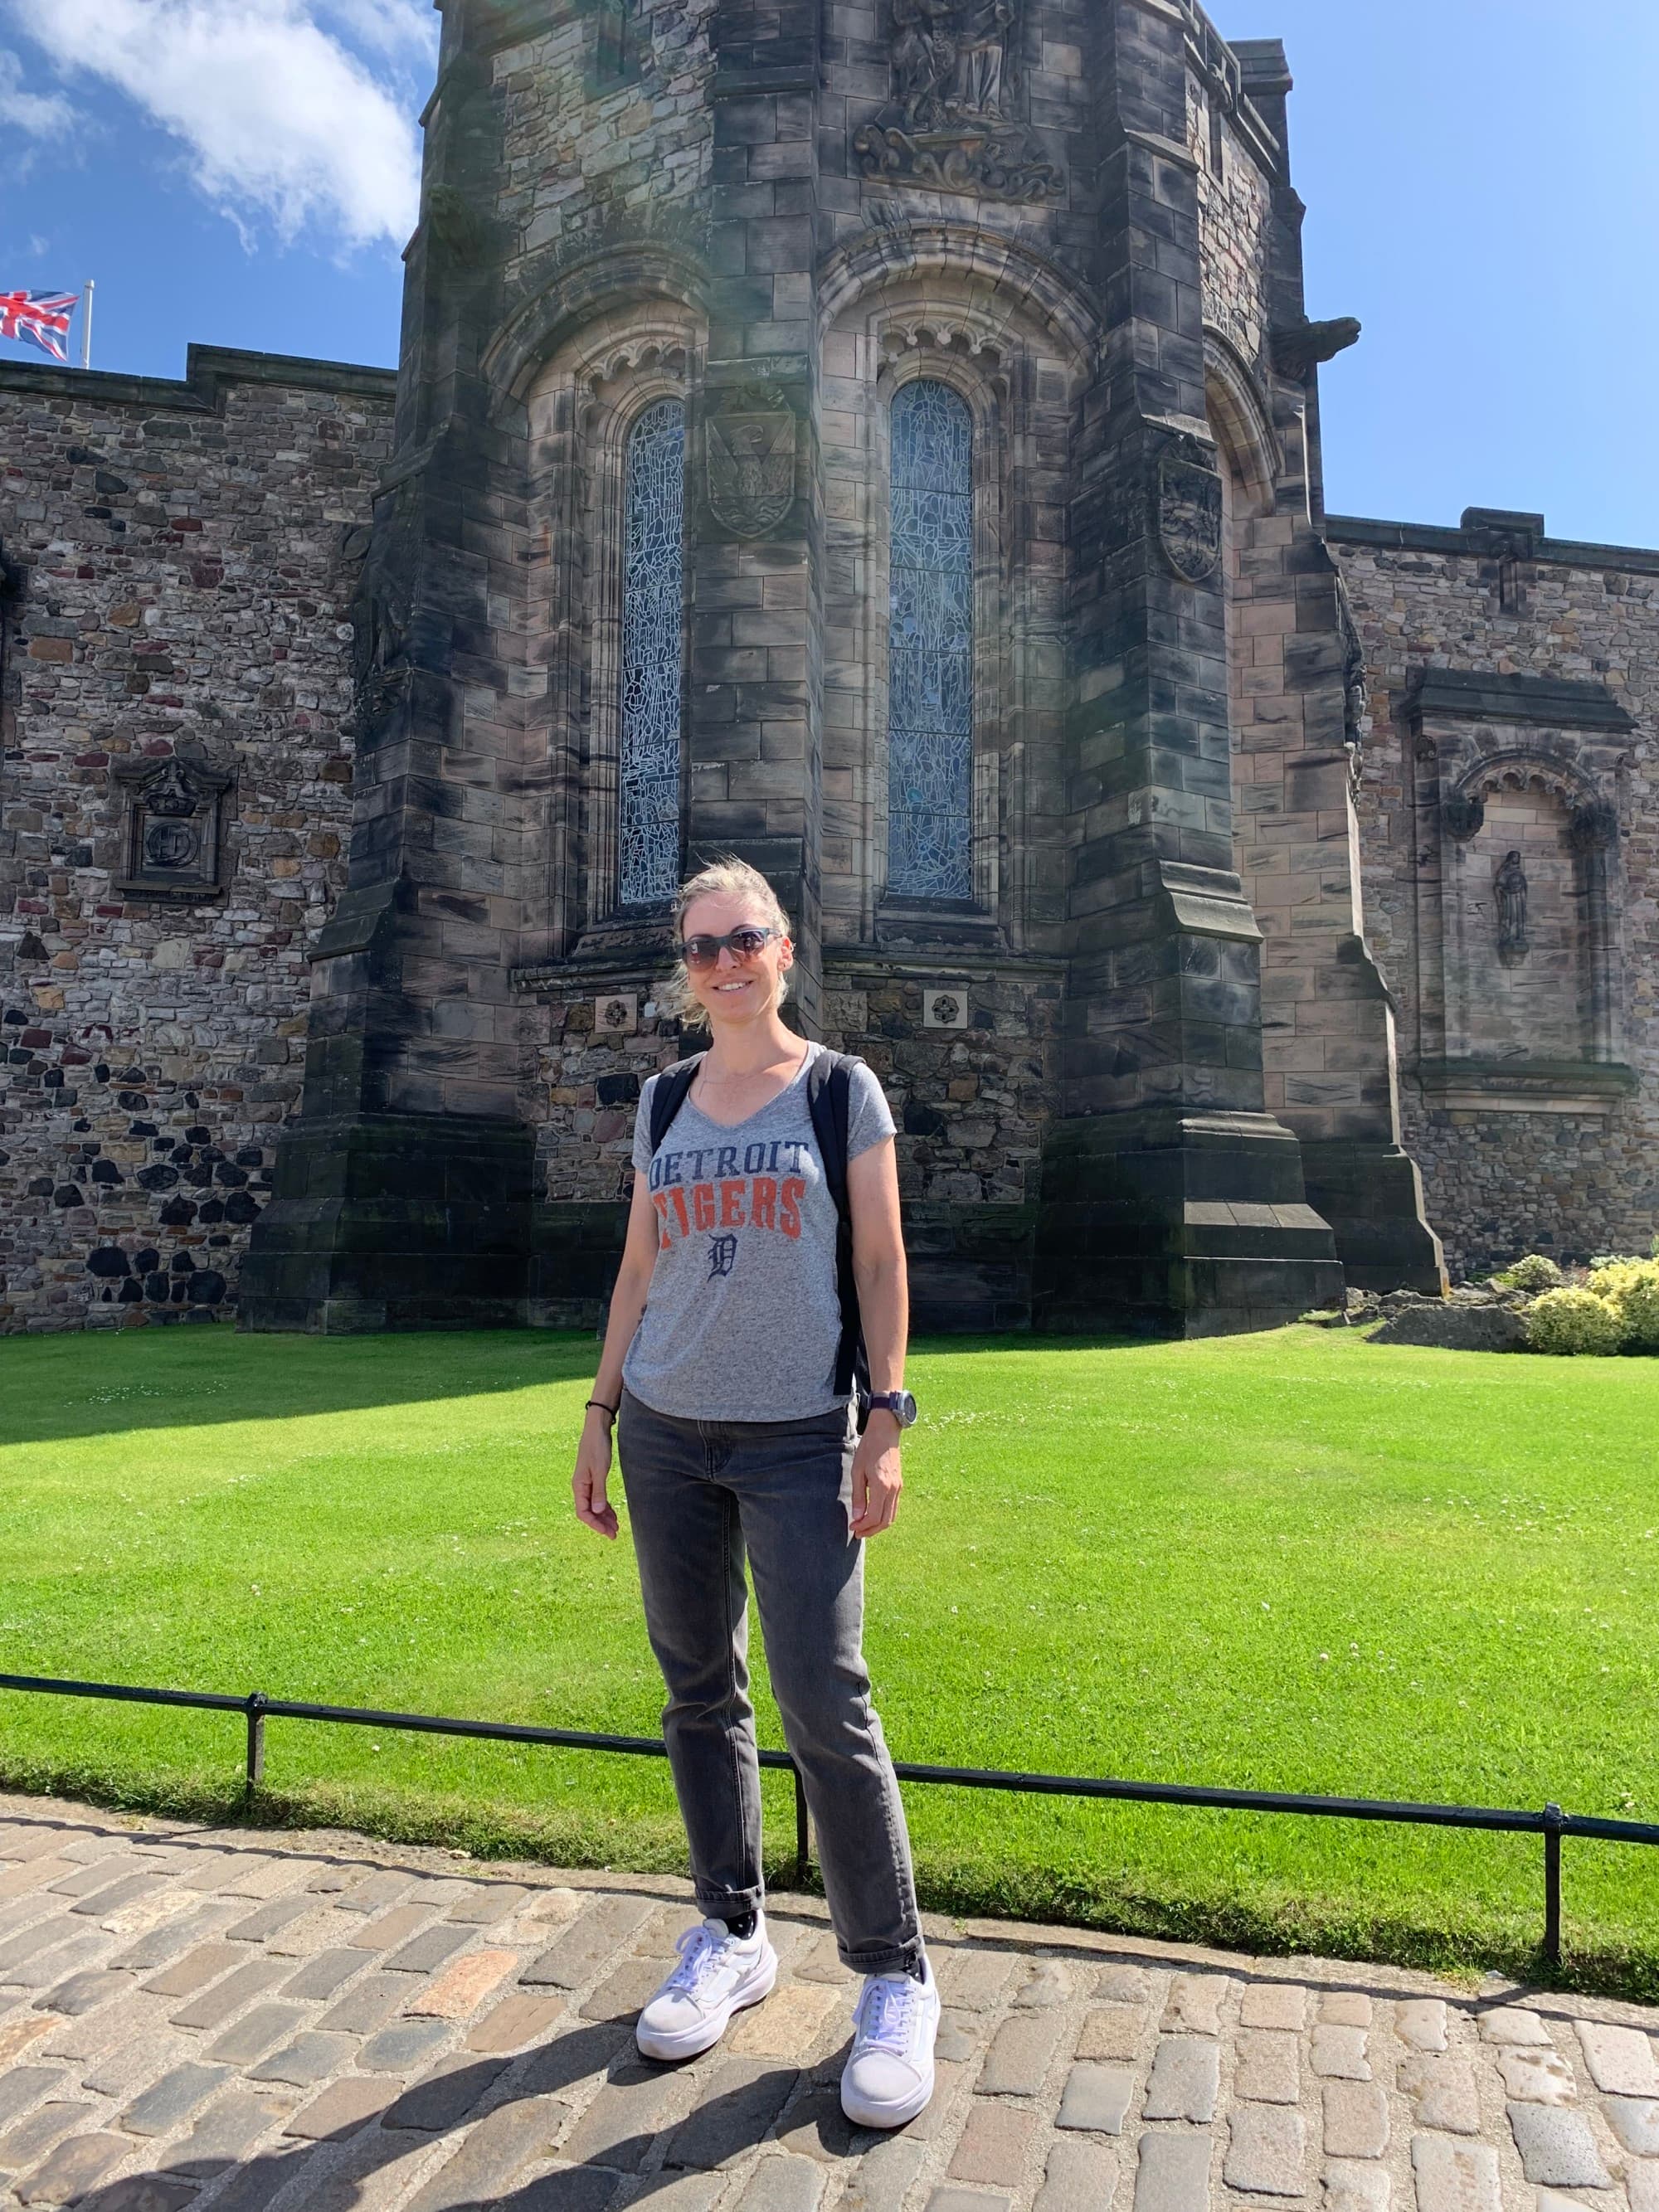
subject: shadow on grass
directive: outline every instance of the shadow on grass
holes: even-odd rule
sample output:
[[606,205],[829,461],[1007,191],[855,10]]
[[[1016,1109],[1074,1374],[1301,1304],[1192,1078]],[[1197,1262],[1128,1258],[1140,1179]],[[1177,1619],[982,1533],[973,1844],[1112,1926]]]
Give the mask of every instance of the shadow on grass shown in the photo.
[[[439,1402],[591,1379],[599,1357],[598,1339],[587,1330],[398,1333],[356,1337],[240,1334],[223,1322],[211,1328],[176,1327],[0,1339],[0,1395],[6,1404],[3,1443],[49,1443],[151,1430],[356,1412],[388,1406]],[[917,1336],[912,1353],[929,1360],[986,1353],[1108,1352],[1146,1350],[1170,1339],[1117,1335],[1039,1336]]]
[[0,1396],[6,1408],[1,1443],[56,1442],[143,1431],[363,1411],[386,1406],[445,1401],[592,1378],[599,1347],[591,1332],[511,1331],[399,1334],[341,1338],[239,1334],[224,1322],[210,1328],[181,1327],[0,1339]]

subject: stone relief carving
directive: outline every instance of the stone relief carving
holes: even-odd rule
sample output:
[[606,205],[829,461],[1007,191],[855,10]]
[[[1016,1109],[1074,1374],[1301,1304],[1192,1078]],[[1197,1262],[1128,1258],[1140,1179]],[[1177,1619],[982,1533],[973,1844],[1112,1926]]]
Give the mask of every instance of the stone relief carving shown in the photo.
[[1357,318],[1341,317],[1319,321],[1304,321],[1273,329],[1268,338],[1272,364],[1278,374],[1293,381],[1304,382],[1311,369],[1357,342],[1363,328]]
[[1156,526],[1158,539],[1165,561],[1176,576],[1190,584],[1201,583],[1216,571],[1220,557],[1223,511],[1223,486],[1212,449],[1197,438],[1183,433],[1170,440],[1159,458],[1156,483]]
[[786,394],[777,386],[741,386],[720,395],[704,419],[706,492],[710,513],[719,526],[737,538],[753,539],[768,536],[784,522],[795,501],[798,422]]
[[186,898],[210,896],[222,890],[221,823],[222,800],[234,779],[229,772],[215,769],[201,750],[184,747],[168,757],[116,763],[113,774],[123,792],[121,865],[115,888],[132,895]]
[[1516,966],[1526,958],[1528,949],[1527,926],[1528,886],[1519,850],[1511,848],[1505,855],[1493,881],[1497,920],[1498,958],[1504,966]]
[[855,132],[852,145],[866,177],[1036,204],[1058,194],[1064,183],[1060,168],[1040,156],[1030,132],[1015,114],[1012,48],[1018,25],[1018,0],[892,0],[890,56],[896,98],[888,111]]

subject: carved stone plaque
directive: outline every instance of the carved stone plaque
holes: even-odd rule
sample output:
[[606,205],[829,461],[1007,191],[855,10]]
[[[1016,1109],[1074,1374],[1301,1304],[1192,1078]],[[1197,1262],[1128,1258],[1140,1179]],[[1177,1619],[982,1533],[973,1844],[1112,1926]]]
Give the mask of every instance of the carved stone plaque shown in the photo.
[[795,499],[797,417],[781,390],[736,390],[706,418],[705,438],[707,495],[710,513],[720,527],[739,538],[757,538],[775,531],[787,517]]
[[113,775],[125,791],[121,834],[122,864],[115,888],[130,894],[187,898],[212,895],[221,890],[221,809],[233,777],[214,768],[200,751],[182,749],[168,757],[117,763]]
[[854,132],[853,148],[865,177],[1035,204],[1061,191],[1064,180],[1060,167],[1041,157],[1028,129],[1017,119],[1012,82],[1018,0],[892,0],[890,51],[896,98],[879,116]]
[[1184,436],[1171,441],[1158,459],[1156,500],[1158,538],[1166,562],[1176,575],[1191,585],[1201,582],[1215,572],[1220,557],[1222,527],[1222,483],[1208,453],[1197,439]]

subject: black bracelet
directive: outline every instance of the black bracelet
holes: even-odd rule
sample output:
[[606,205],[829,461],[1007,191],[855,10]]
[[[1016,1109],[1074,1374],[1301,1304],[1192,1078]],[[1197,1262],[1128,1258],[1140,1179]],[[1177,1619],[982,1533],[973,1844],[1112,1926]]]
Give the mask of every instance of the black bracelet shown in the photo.
[[619,1409],[594,1398],[590,1398],[585,1403],[585,1410],[596,1407],[605,1412],[613,1421]]

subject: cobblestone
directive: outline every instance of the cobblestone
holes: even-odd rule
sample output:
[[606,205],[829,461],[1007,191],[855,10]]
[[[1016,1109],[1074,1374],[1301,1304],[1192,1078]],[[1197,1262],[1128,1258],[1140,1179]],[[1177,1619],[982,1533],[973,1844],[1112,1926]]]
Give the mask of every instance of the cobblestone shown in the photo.
[[[1500,2175],[1527,2176],[1511,2212],[1589,2212],[1591,2188],[1613,2212],[1659,2212],[1659,2099],[1608,2087],[1649,2082],[1650,2012],[1553,1995],[1534,2004],[1472,1999],[1422,1976],[1301,1960],[1294,1980],[1261,1962],[1129,1944],[1080,1931],[927,1927],[945,2011],[933,2103],[892,2139],[849,2126],[836,2093],[856,1984],[836,1963],[819,1903],[781,1896],[769,1912],[783,1966],[774,1996],[740,2016],[715,2051],[674,2069],[638,2058],[623,1999],[659,1977],[663,1951],[693,1911],[681,1884],[514,1871],[512,1880],[452,1879],[445,1855],[333,1839],[262,1838],[252,1851],[227,1832],[181,1848],[142,1909],[185,1931],[179,1952],[143,1971],[86,1968],[84,2011],[36,2012],[66,1992],[0,1987],[0,2209],[84,2197],[89,2211],[172,2212],[199,2197],[202,2212],[1218,2212],[1294,2202],[1314,2212],[1499,2212]],[[130,1870],[146,1830],[100,1853],[104,1815],[0,1799],[0,1865]],[[404,1914],[403,1948],[441,1929],[426,1968],[396,1966],[398,1944],[346,1942]],[[210,1852],[222,1921],[204,1927],[198,1886]],[[263,1918],[264,1936],[228,1933],[276,1901],[309,1908]],[[1396,2057],[1398,2088],[1413,2127],[1389,2129]],[[544,1961],[563,1978],[515,1985],[514,1976]],[[30,1828],[51,1821],[54,1847],[29,1856]],[[301,1964],[281,1952],[301,1936],[319,1947]]]

